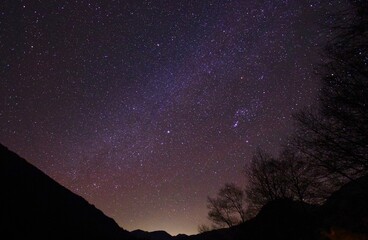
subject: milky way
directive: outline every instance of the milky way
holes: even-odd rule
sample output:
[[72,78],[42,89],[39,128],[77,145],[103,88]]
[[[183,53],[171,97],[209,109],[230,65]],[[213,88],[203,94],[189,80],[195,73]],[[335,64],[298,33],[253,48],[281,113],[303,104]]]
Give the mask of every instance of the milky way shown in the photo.
[[171,233],[195,233],[199,224],[206,223],[206,196],[215,194],[226,181],[244,185],[242,169],[258,146],[275,154],[293,128],[291,113],[313,103],[318,91],[318,79],[313,73],[314,68],[321,60],[320,53],[327,36],[325,25],[328,21],[328,13],[342,6],[342,1],[302,0],[274,0],[252,1],[248,0],[200,1],[122,1],[17,1],[9,0],[0,2],[0,141],[62,184],[83,197],[115,219],[119,225],[127,229],[166,230]]

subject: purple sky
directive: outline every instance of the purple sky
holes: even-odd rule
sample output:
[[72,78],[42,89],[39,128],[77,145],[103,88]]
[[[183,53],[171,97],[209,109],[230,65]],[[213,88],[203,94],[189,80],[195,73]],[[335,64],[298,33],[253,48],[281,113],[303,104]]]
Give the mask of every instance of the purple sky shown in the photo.
[[183,233],[196,233],[198,224],[207,223],[206,196],[215,194],[226,181],[243,185],[242,169],[257,147],[276,153],[293,128],[291,113],[313,103],[318,89],[318,79],[313,73],[314,66],[321,61],[320,54],[326,39],[326,14],[343,5],[343,1],[301,0],[220,0],[98,1],[20,1],[4,0],[0,4],[0,141],[62,184],[83,197],[112,217],[125,229],[165,230],[172,234]]

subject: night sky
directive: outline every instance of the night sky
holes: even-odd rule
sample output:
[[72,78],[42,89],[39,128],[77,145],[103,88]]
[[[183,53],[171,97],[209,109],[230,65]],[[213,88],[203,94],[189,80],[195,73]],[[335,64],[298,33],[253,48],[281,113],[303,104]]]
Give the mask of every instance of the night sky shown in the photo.
[[293,129],[291,113],[314,103],[318,89],[318,80],[314,73],[315,65],[321,62],[321,50],[326,41],[327,32],[324,25],[328,20],[327,14],[344,5],[341,1],[327,0],[189,0],[67,1],[25,1],[3,0],[0,5],[0,142],[19,154],[53,178],[114,218],[124,229],[165,230],[172,234],[183,233],[196,233],[198,224],[207,223],[206,196],[215,194],[225,182],[245,183],[242,169],[258,146],[275,154]]

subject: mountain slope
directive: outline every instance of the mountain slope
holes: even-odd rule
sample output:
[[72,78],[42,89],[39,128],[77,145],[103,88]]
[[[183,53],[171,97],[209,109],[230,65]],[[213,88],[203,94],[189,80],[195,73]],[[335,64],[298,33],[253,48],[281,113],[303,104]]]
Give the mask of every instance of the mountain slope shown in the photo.
[[130,233],[120,228],[113,219],[106,216],[100,211],[83,199],[62,186],[23,159],[0,144],[0,238],[13,239],[111,239],[132,240],[136,239],[145,240],[232,240],[243,239],[256,240],[271,239],[294,240],[343,239],[368,240],[368,175],[347,184],[331,195],[323,206],[314,206],[285,199],[271,202],[262,208],[256,217],[240,225],[225,229],[221,229],[190,236],[180,235],[173,237],[163,231],[147,232],[139,230]]
[[308,240],[315,239],[318,234],[315,219],[317,207],[306,204],[285,199],[271,202],[262,208],[259,214],[254,218],[245,222],[245,223],[229,228],[216,230],[196,235],[190,236],[187,240],[233,240],[242,239],[257,240],[274,239],[293,240],[297,239],[302,240]]
[[331,226],[351,231],[352,232],[362,233],[368,235],[368,176],[364,176],[348,183],[342,187],[337,191],[331,195],[323,206],[321,211],[321,215],[324,216],[324,220],[323,225],[328,227]]
[[141,230],[138,229],[131,232],[131,234],[135,237],[140,240],[142,239],[147,240],[171,240],[173,237],[171,235],[164,231],[157,231],[149,232]]
[[31,238],[44,239],[132,239],[129,233],[118,226],[114,220],[106,216],[99,210],[82,198],[65,188],[17,155],[0,144],[0,187],[1,191],[0,204],[0,236],[8,236],[7,239],[26,239]]
[[235,240],[239,239],[260,240],[270,239],[291,240],[297,239],[302,240],[337,239],[368,240],[368,176],[364,176],[347,184],[330,196],[324,205],[320,206],[309,205],[301,202],[297,202],[285,199],[273,201],[264,206],[256,217],[240,225],[225,229],[216,230],[192,236],[179,240]]

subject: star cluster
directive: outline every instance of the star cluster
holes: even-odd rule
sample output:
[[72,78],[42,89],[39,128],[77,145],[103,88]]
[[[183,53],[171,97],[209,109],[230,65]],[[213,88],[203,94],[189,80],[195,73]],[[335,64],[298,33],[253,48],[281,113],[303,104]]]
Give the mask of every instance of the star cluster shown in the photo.
[[206,222],[206,196],[214,194],[225,181],[243,184],[242,168],[258,146],[275,153],[292,130],[292,113],[312,103],[318,91],[318,82],[312,68],[321,60],[320,52],[328,34],[323,26],[328,20],[328,13],[344,5],[343,1],[297,0],[281,0],[161,1],[137,0],[117,1],[78,0],[70,1],[6,1],[0,2],[0,141],[68,188],[85,198],[116,220],[118,224],[127,229],[165,230],[171,233],[195,233],[198,224]]

